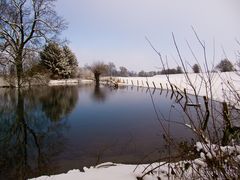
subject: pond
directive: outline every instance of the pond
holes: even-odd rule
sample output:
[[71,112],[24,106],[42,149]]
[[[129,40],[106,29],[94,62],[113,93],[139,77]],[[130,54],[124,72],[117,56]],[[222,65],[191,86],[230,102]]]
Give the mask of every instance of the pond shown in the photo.
[[[184,114],[180,106],[175,100],[170,98],[171,93],[164,91],[143,88],[131,87],[122,87],[118,89],[113,89],[106,87],[97,88],[90,86],[69,86],[47,87],[34,87],[30,89],[16,90],[18,89],[0,89],[0,179],[22,179],[44,175],[49,175],[68,172],[67,171],[73,169],[81,169],[85,166],[89,167],[104,162],[131,163],[146,163],[154,161],[169,154],[169,149],[163,135],[167,131],[176,142],[179,142],[186,139],[191,140],[193,136],[192,132],[185,126],[182,125]],[[157,117],[155,110],[159,113]]]

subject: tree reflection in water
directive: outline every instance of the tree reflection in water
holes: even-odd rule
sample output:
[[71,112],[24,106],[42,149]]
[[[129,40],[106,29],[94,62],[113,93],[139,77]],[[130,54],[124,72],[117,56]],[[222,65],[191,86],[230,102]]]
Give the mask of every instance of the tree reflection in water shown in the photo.
[[94,88],[94,90],[92,96],[93,100],[95,100],[97,102],[104,102],[106,100],[107,96],[107,91],[106,93],[105,89],[103,89],[96,85]]
[[63,131],[67,130],[68,124],[65,117],[72,111],[76,104],[78,99],[78,88],[73,86],[71,87],[44,87],[27,90],[23,89],[1,89],[0,92],[0,167],[0,179],[21,179],[26,179],[26,178],[50,173],[53,169],[57,168],[57,165],[53,166],[53,163],[49,163],[52,159],[58,155],[64,147],[64,142]]

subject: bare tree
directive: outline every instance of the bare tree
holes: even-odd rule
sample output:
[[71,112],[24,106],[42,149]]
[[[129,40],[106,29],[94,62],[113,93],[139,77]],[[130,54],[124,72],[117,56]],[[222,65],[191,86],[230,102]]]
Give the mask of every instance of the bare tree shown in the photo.
[[102,62],[97,62],[93,63],[91,66],[87,67],[94,73],[94,77],[96,82],[96,86],[99,87],[100,83],[99,85],[100,78],[100,75],[106,72],[107,72],[108,68],[107,69],[107,65]]
[[126,77],[127,75],[128,77],[128,69],[125,67],[121,66],[120,68],[119,66],[120,72],[120,76]]
[[5,0],[0,2],[0,13],[1,11],[0,20],[0,50],[8,57],[8,61],[14,64],[16,69],[17,79],[18,83],[18,87],[21,87],[21,81],[23,74],[23,68],[24,58],[27,51],[31,50],[35,50],[43,45],[47,41],[51,40],[56,39],[57,35],[66,27],[65,21],[60,17],[57,14],[54,9],[54,4],[55,0]]
[[113,76],[115,76],[117,72],[115,64],[113,62],[109,62],[108,65],[108,75]]
[[[184,125],[186,125],[193,131],[202,147],[206,148],[207,153],[212,154],[210,159],[198,150],[196,154],[206,162],[204,165],[204,171],[200,172],[200,169],[196,167],[194,163],[190,162],[189,167],[193,168],[194,173],[188,174],[185,178],[183,174],[186,170],[181,171],[179,178],[182,179],[198,179],[195,177],[199,176],[199,179],[239,179],[239,168],[235,168],[239,162],[235,160],[234,153],[224,148],[227,146],[237,150],[236,145],[239,145],[239,138],[240,128],[234,123],[239,117],[239,109],[238,111],[239,104],[234,101],[239,98],[239,93],[234,85],[238,83],[238,78],[229,78],[225,79],[221,77],[221,73],[211,73],[211,70],[209,66],[209,60],[205,42],[201,40],[193,27],[193,31],[202,49],[205,73],[200,68],[200,73],[194,76],[198,78],[191,78],[186,70],[186,66],[175,36],[172,34],[174,45],[178,55],[179,60],[183,68],[185,80],[188,85],[188,93],[189,91],[195,96],[191,97],[187,94],[186,88],[179,88],[175,85],[173,79],[166,75],[169,86],[175,86],[176,92],[173,87],[172,92],[171,99],[175,93],[176,101],[181,107],[186,116],[184,119]],[[213,100],[214,98],[215,86],[214,86],[216,75],[222,80],[223,94],[225,97],[222,104]],[[235,70],[229,59],[224,59],[217,67],[223,72]],[[164,70],[166,70],[164,62],[161,53],[156,50],[150,41],[146,38],[150,45],[159,57]],[[165,137],[166,137],[169,148],[174,145],[174,141],[171,141],[170,133],[169,133],[163,128]],[[149,171],[146,171],[144,175],[137,179],[142,179],[147,174],[153,173],[158,168],[164,166],[164,163],[159,163],[158,167],[153,168]],[[161,114],[157,111],[150,90],[149,92],[158,121]],[[172,168],[168,168],[168,176],[172,171],[175,177],[177,170],[176,168],[179,164]],[[188,43],[188,46],[198,65],[199,61],[191,46]],[[199,96],[200,89],[205,89],[205,96],[203,96],[203,105],[200,104],[202,96]],[[171,162],[174,157],[169,150],[170,157],[168,161]],[[185,123],[187,119],[189,120],[188,124]],[[152,167],[151,163],[148,167]],[[180,151],[181,157],[183,156]],[[196,171],[196,175],[192,175],[195,173]],[[185,153],[186,154],[190,155],[189,153]],[[167,176],[171,179],[172,177]]]

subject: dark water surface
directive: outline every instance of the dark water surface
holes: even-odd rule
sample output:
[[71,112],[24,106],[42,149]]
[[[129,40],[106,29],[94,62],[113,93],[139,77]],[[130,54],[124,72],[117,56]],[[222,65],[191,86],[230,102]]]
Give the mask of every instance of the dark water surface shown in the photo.
[[[183,113],[178,103],[170,99],[170,95],[164,90],[160,96],[160,90],[151,91],[158,112],[160,122],[155,114],[149,91],[145,88],[127,87],[116,90],[113,90],[106,87],[96,88],[93,86],[64,86],[60,87],[36,87],[29,89],[19,91],[16,89],[0,89],[0,179],[23,179],[27,178],[66,172],[71,169],[81,169],[85,166],[89,166],[108,161],[122,163],[145,163],[153,161],[167,154],[168,150],[163,137],[164,129],[170,133],[172,138],[179,142],[186,138],[190,140],[193,136],[190,130],[178,123],[168,122],[171,121],[183,122]],[[151,153],[151,156],[145,157]]]

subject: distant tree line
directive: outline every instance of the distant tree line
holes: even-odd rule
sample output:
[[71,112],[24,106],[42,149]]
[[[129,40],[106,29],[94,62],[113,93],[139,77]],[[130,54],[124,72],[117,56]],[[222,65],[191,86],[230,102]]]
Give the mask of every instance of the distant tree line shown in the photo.
[[182,69],[179,65],[175,70],[175,68],[162,70],[163,71],[146,71],[142,70],[139,72],[131,71],[126,68],[127,67],[121,66],[120,66],[118,70],[116,66],[113,62],[109,62],[111,63],[105,64],[106,68],[104,69],[106,69],[104,73],[101,74],[104,76],[113,76],[130,77],[136,76],[143,77],[149,77],[162,74],[174,74],[183,73]]
[[97,69],[101,70],[101,75],[104,76],[112,76],[116,77],[119,76],[124,77],[135,76],[139,75],[137,73],[133,71],[129,71],[126,67],[122,66],[121,65],[118,69],[116,66],[113,62],[106,63],[98,61],[99,62],[94,62],[93,64],[89,65],[85,65],[84,69],[88,69],[92,71],[94,73],[96,70]]
[[175,67],[177,68],[170,68],[164,69],[160,71],[151,71],[147,72],[143,71],[143,70],[138,73],[138,76],[141,77],[149,77],[157,75],[170,74],[182,74],[183,72],[182,68],[179,66]]
[[[113,62],[106,63],[102,62],[96,62],[91,65],[85,65],[85,69],[89,69],[90,70],[94,73],[95,70],[99,68],[99,70],[101,70],[101,75],[104,76],[111,76],[115,77],[119,76],[124,77],[137,77],[135,76],[144,77],[149,77],[162,74],[179,74],[183,73],[182,67],[178,66],[175,68],[167,69],[160,71],[151,71],[145,72],[147,71],[142,70],[139,72],[131,71],[126,68],[127,67],[121,66],[118,69],[116,66]],[[96,68],[97,66],[98,68]]]

